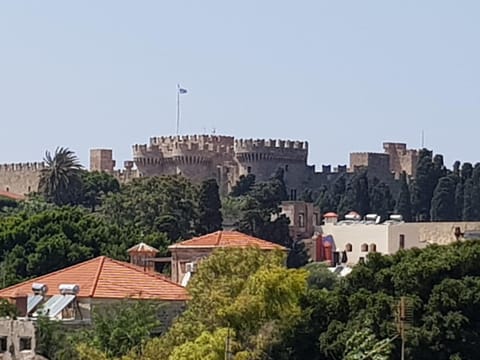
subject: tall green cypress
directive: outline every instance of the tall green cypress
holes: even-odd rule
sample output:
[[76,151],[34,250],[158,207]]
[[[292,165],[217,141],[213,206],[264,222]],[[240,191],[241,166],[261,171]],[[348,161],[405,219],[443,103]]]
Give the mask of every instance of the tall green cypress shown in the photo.
[[222,222],[223,220],[221,210],[221,204],[218,185],[215,179],[209,179],[202,182],[200,189],[198,207],[199,214],[196,226],[196,233],[199,235],[207,234],[222,229]]
[[396,204],[396,212],[402,216],[404,220],[408,222],[412,220],[412,207],[409,186],[407,182],[407,177],[405,172],[402,172],[400,179],[400,187]]
[[416,177],[413,183],[412,190],[412,200],[413,214],[416,221],[428,221],[430,218],[430,210],[433,193],[437,184],[437,176],[442,169],[438,160],[435,166],[435,168],[432,160],[432,151],[423,148],[419,153],[419,160],[416,169]]
[[387,184],[378,180],[377,178],[373,178],[373,183],[370,187],[369,201],[370,199],[370,212],[374,213],[378,215],[383,219],[388,219],[389,214],[392,212],[395,204],[391,194],[390,189]]
[[448,176],[445,176],[440,179],[434,191],[431,203],[431,221],[452,221],[456,220],[455,197],[456,182],[453,174]]

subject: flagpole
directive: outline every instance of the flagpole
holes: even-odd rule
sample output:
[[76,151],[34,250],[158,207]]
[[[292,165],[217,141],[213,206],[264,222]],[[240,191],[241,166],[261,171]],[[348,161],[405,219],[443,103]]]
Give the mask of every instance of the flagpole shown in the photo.
[[176,133],[178,136],[179,132],[180,116],[180,86],[181,85],[177,84],[177,105],[176,122]]

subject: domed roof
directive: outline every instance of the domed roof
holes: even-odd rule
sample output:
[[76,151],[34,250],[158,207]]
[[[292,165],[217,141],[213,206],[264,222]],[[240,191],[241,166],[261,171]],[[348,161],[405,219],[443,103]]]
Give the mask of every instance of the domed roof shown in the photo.
[[134,246],[127,250],[128,253],[134,252],[141,253],[157,253],[160,251],[159,250],[149,245],[142,242]]

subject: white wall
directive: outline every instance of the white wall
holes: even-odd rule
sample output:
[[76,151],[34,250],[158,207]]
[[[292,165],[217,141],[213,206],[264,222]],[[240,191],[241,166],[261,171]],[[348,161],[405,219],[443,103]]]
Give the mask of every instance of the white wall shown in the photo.
[[[415,223],[402,223],[376,224],[355,223],[351,224],[326,224],[321,227],[323,236],[330,235],[333,237],[335,247],[334,251],[345,251],[347,243],[352,245],[352,252],[347,252],[348,264],[356,264],[361,257],[366,258],[370,250],[371,243],[376,245],[376,252],[384,254],[395,254],[399,249],[400,239],[400,235],[404,235],[405,241],[405,249],[416,247],[421,248],[427,245],[420,241],[420,226]],[[368,244],[368,251],[361,251],[362,244]]]
[[389,250],[388,241],[388,226],[384,225],[365,224],[359,223],[360,224],[340,225],[327,224],[322,226],[322,232],[324,236],[329,235],[333,237],[335,247],[333,251],[344,251],[347,244],[352,244],[352,252],[347,252],[348,264],[355,264],[359,261],[360,257],[366,258],[369,251],[362,251],[361,248],[362,244],[367,244],[369,250],[371,244],[376,244],[376,251],[387,255]]

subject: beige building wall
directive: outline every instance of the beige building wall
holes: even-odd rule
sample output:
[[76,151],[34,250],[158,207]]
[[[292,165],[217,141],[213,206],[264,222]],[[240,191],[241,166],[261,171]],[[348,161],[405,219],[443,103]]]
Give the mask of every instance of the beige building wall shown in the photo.
[[[20,360],[27,359],[32,359],[35,354],[35,347],[36,343],[34,322],[26,319],[13,320],[9,319],[2,319],[0,322],[0,343],[6,341],[6,351],[0,354],[0,358],[5,360],[16,359]],[[27,344],[31,345],[28,348],[24,348]]]
[[412,223],[396,223],[368,224],[360,222],[349,224],[330,224],[322,225],[322,232],[323,236],[331,235],[334,242],[334,251],[345,251],[351,247],[351,251],[347,251],[348,264],[355,264],[359,262],[361,258],[365,259],[370,252],[378,252],[382,254],[394,254],[401,248],[400,244],[403,243],[403,248],[405,249],[426,247],[426,243],[422,243],[420,240],[418,224]]
[[[461,233],[467,234],[470,232],[480,232],[480,222],[426,222],[424,223],[417,223],[414,225],[418,226],[419,232],[419,238],[421,242],[425,242],[439,244],[448,244],[457,241],[455,234],[455,229],[458,227]],[[457,240],[462,240],[463,236],[462,236]]]

